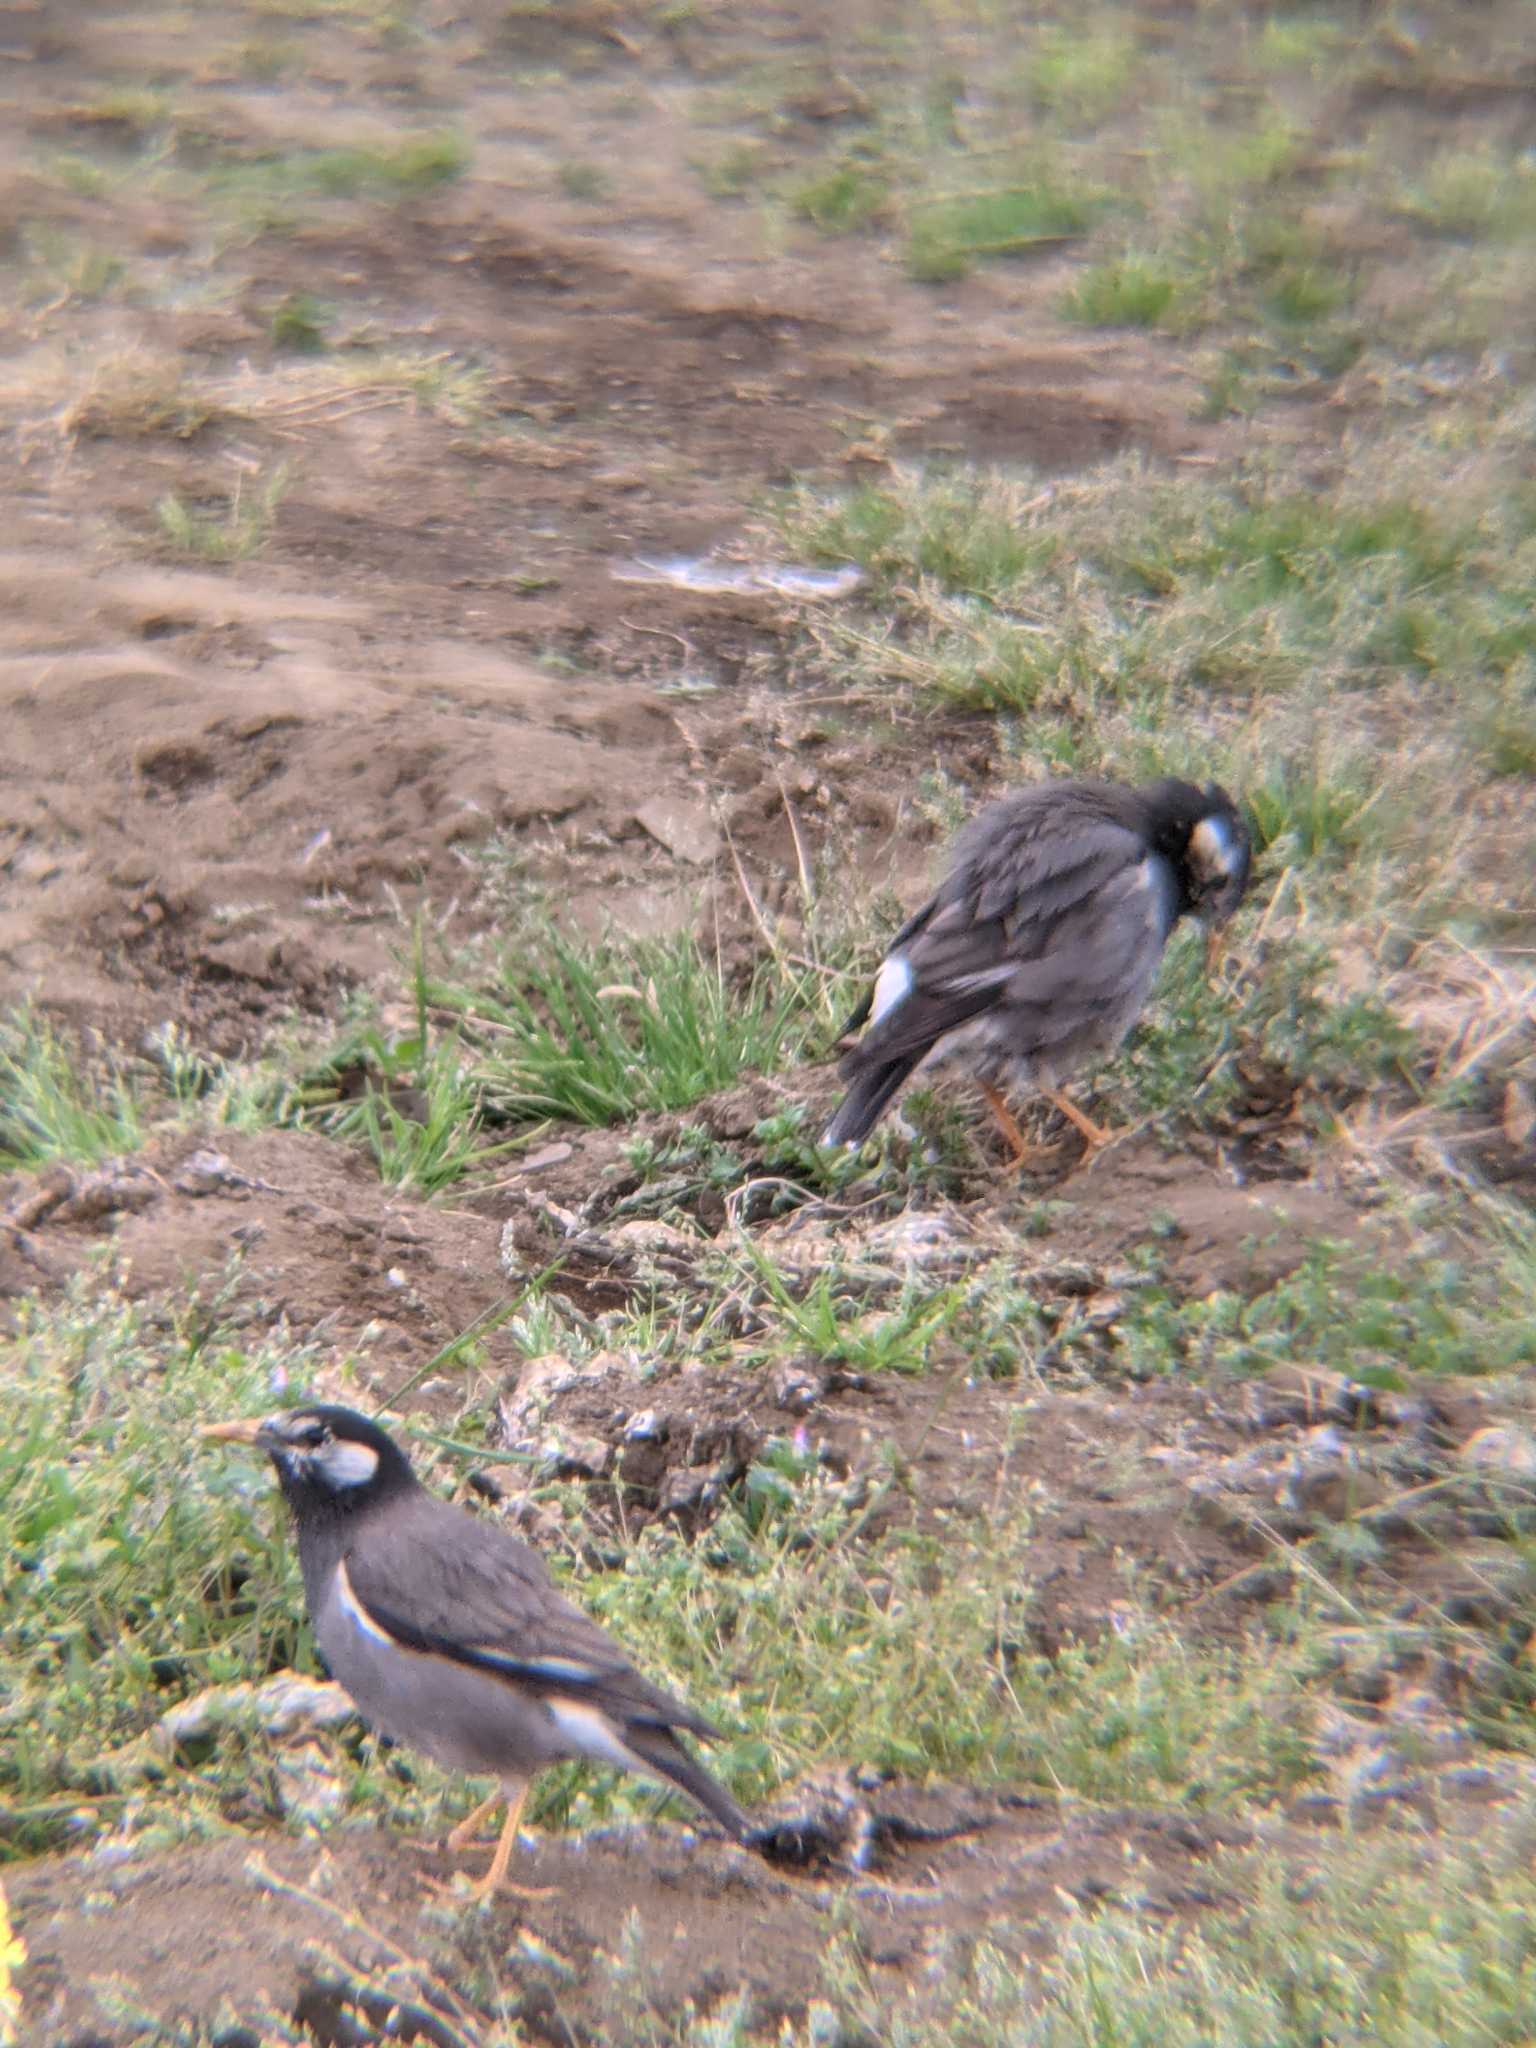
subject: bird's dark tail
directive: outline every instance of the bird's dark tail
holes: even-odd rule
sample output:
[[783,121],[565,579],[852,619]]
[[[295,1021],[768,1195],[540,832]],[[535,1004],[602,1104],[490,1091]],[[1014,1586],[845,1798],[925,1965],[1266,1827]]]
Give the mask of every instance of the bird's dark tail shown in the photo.
[[873,1064],[860,1073],[856,1067],[849,1089],[823,1133],[822,1141],[826,1146],[858,1145],[871,1131],[898,1090],[920,1061],[921,1053],[915,1052],[896,1059]]
[[689,1795],[698,1806],[738,1841],[745,1838],[751,1825],[746,1814],[670,1729],[631,1722],[625,1732],[625,1745],[657,1775],[673,1783]]

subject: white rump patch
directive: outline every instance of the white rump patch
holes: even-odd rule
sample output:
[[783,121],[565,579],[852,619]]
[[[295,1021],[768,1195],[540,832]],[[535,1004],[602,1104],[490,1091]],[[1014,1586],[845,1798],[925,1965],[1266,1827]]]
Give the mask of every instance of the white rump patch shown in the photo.
[[333,1439],[312,1455],[312,1461],[325,1483],[336,1491],[367,1484],[377,1473],[379,1462],[378,1453],[367,1444],[340,1439]]
[[379,1643],[395,1648],[400,1647],[384,1628],[373,1620],[356,1596],[351,1583],[345,1560],[337,1566],[335,1580],[338,1602],[348,1621],[361,1633]]
[[628,1748],[610,1718],[597,1707],[565,1699],[550,1698],[545,1703],[560,1733],[577,1755],[631,1770],[653,1771],[652,1767]]
[[909,996],[914,984],[913,971],[905,956],[898,953],[890,956],[884,961],[878,973],[872,998],[871,1025],[878,1024],[886,1014]]

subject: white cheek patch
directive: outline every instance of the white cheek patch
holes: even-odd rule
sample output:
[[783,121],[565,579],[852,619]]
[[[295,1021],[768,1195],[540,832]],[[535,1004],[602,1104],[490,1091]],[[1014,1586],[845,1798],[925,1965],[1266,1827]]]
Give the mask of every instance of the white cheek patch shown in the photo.
[[878,973],[872,998],[871,1025],[876,1024],[911,993],[914,981],[911,966],[902,954],[893,954],[884,961]]
[[1237,864],[1238,850],[1230,825],[1225,819],[1213,816],[1201,820],[1191,832],[1190,850],[1199,872],[1227,877],[1234,873]]
[[381,1644],[398,1647],[388,1633],[371,1618],[353,1590],[344,1559],[337,1568],[335,1583],[338,1603],[350,1624],[360,1633]]
[[377,1473],[379,1461],[377,1452],[365,1444],[334,1439],[314,1456],[314,1462],[326,1484],[337,1491],[367,1484]]
[[578,1755],[629,1770],[650,1768],[625,1745],[610,1719],[599,1708],[563,1699],[548,1699],[546,1705],[561,1735]]

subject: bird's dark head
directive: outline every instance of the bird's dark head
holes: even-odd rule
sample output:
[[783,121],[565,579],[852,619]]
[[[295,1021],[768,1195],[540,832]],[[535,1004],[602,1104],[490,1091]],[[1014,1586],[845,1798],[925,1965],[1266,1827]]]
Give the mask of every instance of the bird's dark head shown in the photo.
[[1150,785],[1142,793],[1152,817],[1154,844],[1172,860],[1181,885],[1182,909],[1213,927],[1224,923],[1237,908],[1247,888],[1252,865],[1252,842],[1247,823],[1232,797],[1214,781],[1201,787],[1174,779]]
[[260,1420],[244,1420],[207,1426],[200,1432],[206,1440],[243,1442],[265,1451],[272,1458],[283,1493],[298,1516],[355,1512],[418,1484],[407,1457],[384,1430],[358,1412],[342,1406],[319,1403],[284,1410]]

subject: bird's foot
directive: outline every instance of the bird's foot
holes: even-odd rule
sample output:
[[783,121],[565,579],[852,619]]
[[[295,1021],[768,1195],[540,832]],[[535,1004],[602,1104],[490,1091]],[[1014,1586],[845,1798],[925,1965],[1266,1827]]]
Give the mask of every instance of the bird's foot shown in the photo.
[[1077,1129],[1084,1137],[1090,1153],[1112,1142],[1118,1134],[1107,1130],[1096,1123],[1061,1091],[1053,1089],[1042,1090],[1046,1097]]
[[1001,1093],[988,1082],[982,1081],[980,1086],[1001,1132],[1009,1147],[1010,1157],[1004,1170],[1010,1173],[1020,1172],[1026,1165],[1048,1163],[1054,1159],[1060,1150],[1059,1146],[1038,1144],[1026,1139]]
[[475,1840],[479,1826],[501,1801],[503,1794],[498,1790],[483,1801],[467,1816],[452,1828],[445,1839],[445,1848],[450,1855],[458,1855]]
[[515,1784],[511,1787],[492,1795],[454,1828],[446,1840],[450,1851],[460,1850],[468,1844],[479,1824],[503,1796],[508,1798],[508,1808],[490,1866],[484,1877],[469,1884],[466,1892],[459,1890],[457,1878],[445,1884],[431,1880],[432,1888],[442,1896],[479,1904],[498,1894],[530,1901],[551,1896],[554,1888],[527,1888],[508,1882],[507,1873],[527,1795],[527,1786]]

